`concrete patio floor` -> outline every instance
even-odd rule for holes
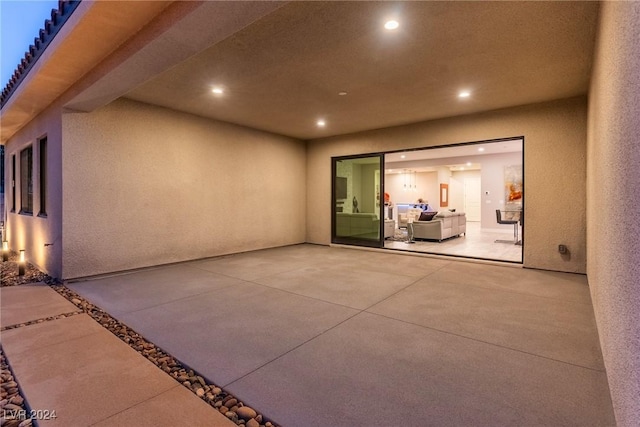
[[[310,245],[296,245],[168,266],[73,283],[68,286],[211,380],[283,426],[460,426],[473,425],[564,426],[613,426],[615,422],[587,283],[585,276],[387,253]],[[45,362],[43,356],[30,356],[34,365]]]

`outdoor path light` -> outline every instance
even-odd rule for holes
[[[25,257],[25,250],[21,249],[19,253],[18,267],[19,269],[19,276],[23,276],[25,273],[25,262],[26,264]]]

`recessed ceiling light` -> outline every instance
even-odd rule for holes
[[[346,96],[347,94],[347,92],[346,91],[342,91],[337,94],[341,96]]]
[[[468,91],[461,91],[458,96],[460,97],[458,98],[466,98],[470,97],[470,92]]]
[[[404,155],[399,156],[403,159],[407,156]]]
[[[473,164],[471,162],[467,162],[467,166],[471,166]]]
[[[214,87],[212,90],[213,93],[217,95],[220,95],[224,93],[224,89],[220,87]]]
[[[394,20],[388,20],[384,25],[385,29],[390,30],[394,30],[398,28],[399,26],[399,22]]]
[[[325,120],[321,119],[316,122],[316,123],[318,127],[325,127],[326,125],[326,124]]]
[[[481,152],[485,151],[485,148],[481,147],[477,149],[479,150],[477,151]]]
[[[460,170],[465,170],[465,168],[464,167],[460,167]]]

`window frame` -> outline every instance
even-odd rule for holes
[[[39,158],[39,209],[38,216],[47,218],[47,210],[46,212],[47,205],[46,201],[47,195],[47,155],[48,157],[47,147],[48,143],[46,135],[38,140]]]
[[[25,215],[33,215],[33,145],[29,145],[20,151],[20,209],[19,213]]]

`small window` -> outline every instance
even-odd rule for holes
[[[45,137],[39,140],[39,175],[40,205],[40,209],[38,215],[45,217],[47,216],[46,209],[47,185],[47,138]]]
[[[16,210],[16,190],[15,186],[16,176],[16,157],[14,153],[12,156],[11,183],[12,205],[11,212],[15,212]]]
[[[33,214],[33,150],[32,146],[30,146],[20,152],[20,198],[21,208],[20,213],[25,214]]]
[[[5,156],[4,145],[0,145],[0,194],[4,194],[4,190],[5,176],[4,177],[5,168],[4,164]]]

